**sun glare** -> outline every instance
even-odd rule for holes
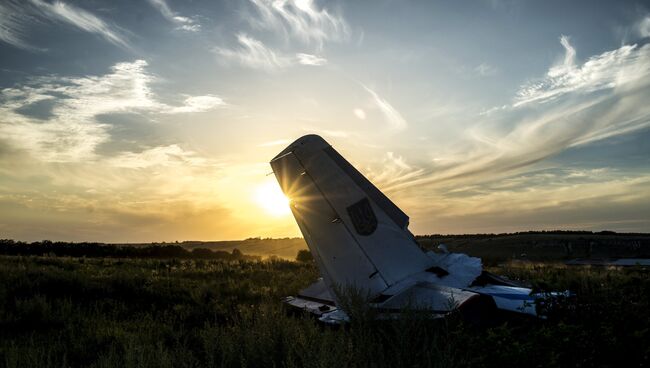
[[[256,203],[269,214],[275,216],[284,216],[291,213],[289,206],[289,200],[283,193],[277,182],[274,180],[268,180],[257,187],[257,188],[254,194],[254,198]]]

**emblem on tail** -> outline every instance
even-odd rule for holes
[[[358,202],[346,208],[356,231],[359,235],[366,236],[370,235],[377,229],[377,219],[373,211],[370,203],[368,199],[364,198]]]

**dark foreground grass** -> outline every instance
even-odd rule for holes
[[[305,367],[548,366],[647,366],[650,362],[650,279],[647,271],[640,269],[569,268],[553,265],[506,266],[491,270],[515,278],[530,280],[536,289],[574,290],[580,296],[571,307],[560,309],[547,321],[517,320],[481,328],[469,325],[454,316],[444,321],[433,322],[416,313],[396,321],[378,322],[362,318],[347,328],[334,329],[323,327],[307,316],[288,316],[280,302],[281,297],[294,293],[318,277],[314,265],[287,261],[157,260],[131,260],[0,256],[0,366],[13,367],[198,367],[213,366],[278,367]]]

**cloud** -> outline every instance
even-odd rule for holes
[[[646,45],[640,47],[636,44],[623,46],[615,50],[610,51],[591,57],[583,65],[575,65],[575,59],[576,53],[574,48],[570,45],[568,37],[562,36],[560,40],[565,50],[565,55],[562,62],[550,68],[545,78],[526,83],[520,88],[515,99],[514,106],[520,106],[531,103],[543,103],[551,101],[568,94],[581,94],[594,92],[607,89],[620,88],[627,84],[636,82],[650,74],[650,66],[647,61],[650,53],[650,48]]]
[[[134,116],[150,121],[164,114],[197,112],[221,106],[224,101],[216,95],[179,96],[181,101],[175,105],[160,102],[152,88],[160,79],[147,72],[148,64],[143,60],[114,64],[106,74],[68,77],[57,75],[32,76],[21,84],[0,90],[0,204],[0,228],[10,236],[24,239],[49,238],[87,240],[140,241],[198,238],[236,237],[245,231],[245,225],[229,218],[231,212],[223,204],[222,190],[214,185],[225,177],[222,171],[225,164],[222,160],[209,157],[174,138],[143,140],[137,135],[126,137],[138,143],[125,149],[100,152],[100,146],[111,142],[115,126],[107,117],[116,118],[131,127],[134,122],[123,116]],[[48,113],[39,117],[25,113],[25,107],[47,102]],[[161,129],[150,122],[145,128],[152,131]]]
[[[565,50],[565,54],[562,63],[551,68],[548,73],[548,77],[554,77],[569,73],[574,70],[575,66],[576,51],[575,51],[574,47],[570,44],[568,36],[562,35],[560,38],[560,42]]]
[[[262,69],[267,71],[271,71],[291,65],[293,63],[292,59],[283,55],[279,54],[267,47],[260,41],[243,34],[238,34],[237,37],[240,47],[236,49],[227,49],[218,47],[214,49],[215,53],[222,57],[222,61],[226,63],[236,63],[243,66],[256,69]]]
[[[185,99],[184,104],[181,106],[170,107],[164,112],[173,114],[178,113],[188,113],[203,112],[208,111],[226,104],[223,99],[218,96],[212,95],[205,95],[201,96],[191,96]]]
[[[200,25],[198,24],[181,24],[177,29],[190,32],[196,32],[200,31]]]
[[[605,174],[601,172],[578,178],[568,176],[571,170],[554,170],[507,178],[477,186],[463,186],[448,190],[429,191],[417,198],[406,199],[413,210],[408,214],[417,219],[412,231],[430,231],[437,228],[452,233],[468,233],[467,229],[478,232],[499,232],[529,230],[568,229],[635,231],[647,228],[650,223],[647,218],[650,176],[638,173],[623,174],[619,173]]]
[[[381,160],[372,167],[365,168],[365,173],[372,182],[383,188],[389,188],[394,184],[418,178],[424,171],[422,168],[416,168],[408,164],[405,158],[399,156],[393,152],[386,152],[381,158]]]
[[[650,15],[647,15],[640,21],[636,24],[636,29],[638,36],[643,37],[641,38],[646,38],[650,37]]]
[[[376,106],[382,113],[392,129],[397,130],[402,130],[407,127],[407,123],[400,113],[390,104],[384,99],[379,96],[376,92],[369,88],[364,85],[361,86],[371,95]]]
[[[320,8],[311,0],[284,0],[280,1],[264,0],[250,0],[259,16],[260,17],[248,17],[249,21],[254,28],[273,31],[284,36],[296,39],[306,44],[314,43],[320,49],[326,41],[343,41],[349,38],[348,26],[342,16],[335,14],[324,8]]]
[[[93,76],[73,78],[50,76],[33,78],[26,86],[2,89],[3,104],[0,109],[5,117],[5,123],[0,130],[23,148],[46,161],[73,161],[92,158],[97,145],[107,140],[108,136],[105,127],[94,122],[94,117],[104,113],[141,108],[147,109],[157,107],[156,103],[151,97],[151,92],[148,85],[152,77],[144,72],[144,68],[147,64],[143,60],[130,63],[119,63],[111,68],[111,73],[103,76]],[[16,111],[21,107],[43,99],[56,99],[57,103],[53,107],[51,112],[53,116],[45,122],[39,121],[22,116]]]
[[[3,161],[0,167],[0,226],[9,236],[24,239],[45,238],[108,241],[142,241],[207,238],[217,238],[229,233],[236,222],[228,218],[231,212],[220,203],[216,184],[223,176],[223,162],[205,157],[178,144],[147,148],[139,152],[124,152],[111,157],[102,157],[92,161],[66,162],[42,162],[36,158],[26,159],[15,154]]]
[[[245,34],[241,33],[236,36],[240,47],[232,49],[217,47],[212,50],[221,57],[221,61],[225,64],[236,64],[248,68],[264,70],[270,72],[298,64],[313,66],[321,66],[326,64],[327,60],[321,57],[314,55],[302,53],[297,53],[294,57],[272,49],[268,47],[262,42]]]
[[[214,165],[212,162],[192,151],[185,150],[176,143],[171,145],[154,147],[140,152],[125,152],[105,160],[109,165],[116,167],[138,169],[164,166],[168,167],[173,166],[189,166],[193,167],[208,166]]]
[[[0,2],[0,41],[4,42],[19,48],[30,51],[45,51],[44,49],[34,46],[28,42],[26,40],[30,24],[38,21],[35,18],[23,9],[23,7],[11,1]]]
[[[359,108],[355,108],[353,111],[354,115],[359,119],[361,120],[365,120],[366,118],[366,114],[364,110]]]
[[[97,76],[71,77],[49,76],[33,77],[25,85],[2,89],[0,93],[0,119],[3,123],[0,127],[0,134],[16,146],[47,162],[72,162],[97,159],[96,150],[97,146],[109,140],[108,126],[96,120],[98,116],[112,113],[127,112],[154,114],[164,114],[202,112],[221,106],[225,102],[219,97],[212,95],[186,97],[184,103],[177,107],[159,102],[151,89],[151,84],[156,81],[156,77],[146,72],[147,62],[142,59],[131,62],[116,63],[108,74]],[[39,119],[22,113],[23,109],[41,101],[50,101],[49,118],[45,120]]]
[[[168,20],[177,26],[177,29],[192,32],[198,32],[200,29],[200,25],[194,20],[190,18],[178,15],[178,14],[171,10],[169,6],[165,0],[147,0],[152,6],[159,10],[160,13]]]
[[[481,64],[477,66],[474,70],[479,76],[485,76],[485,77],[489,76],[493,76],[497,74],[498,73],[498,69],[497,68],[486,63],[481,63]]]
[[[247,32],[239,31],[236,35],[238,47],[229,47],[219,46],[212,49],[220,57],[223,64],[234,64],[249,68],[263,70],[270,72],[296,65],[319,66],[327,64],[327,59],[320,54],[326,41],[333,41],[338,42],[347,40],[349,36],[347,23],[341,16],[318,6],[313,0],[283,0],[279,1],[261,0],[250,0],[254,13],[246,12],[246,17],[251,28]],[[303,48],[317,51],[297,52],[296,47],[290,47],[293,40],[300,42]],[[284,46],[277,48],[278,42]],[[279,42],[278,37],[282,38]]]
[[[299,54],[296,54],[298,61],[299,64],[305,65],[318,66],[325,65],[328,61],[324,58],[314,55],[302,53],[297,53]]]
[[[561,42],[565,50],[564,58],[550,67],[542,81],[526,83],[516,96],[512,105],[503,106],[481,115],[481,119],[466,129],[465,137],[444,148],[445,159],[419,163],[410,167],[423,169],[417,174],[406,179],[398,179],[385,186],[385,190],[409,193],[416,187],[421,192],[428,189],[434,192],[448,190],[462,186],[477,185],[480,190],[485,190],[484,183],[511,175],[522,175],[543,165],[548,165],[548,159],[567,150],[650,127],[650,105],[646,104],[650,97],[650,46],[624,45],[619,48],[590,57],[583,63],[576,62],[576,50],[570,43],[568,37],[561,37]]]
[[[96,34],[115,45],[127,49],[131,48],[126,39],[116,27],[108,24],[90,12],[61,1],[56,1],[51,3],[40,0],[26,0],[19,3],[12,1],[7,1],[0,4],[0,40],[17,47],[31,51],[46,51],[25,41],[30,26],[46,21],[50,21],[66,23],[87,32]]]
[[[67,23],[87,32],[97,34],[109,42],[115,45],[126,49],[130,49],[130,45],[115,27],[109,25],[99,18],[91,13],[87,11],[61,1],[56,1],[52,3],[48,3],[41,0],[30,0],[42,13],[46,17],[56,21]]]

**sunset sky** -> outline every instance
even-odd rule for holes
[[[89,0],[85,1],[5,0],[0,2],[0,238],[122,242],[240,239],[253,236],[276,237],[301,235],[278,192],[268,161],[294,139],[309,133],[320,134],[410,216],[413,233],[472,233],[551,229],[611,230],[633,232],[650,232],[650,1],[337,1]]]

